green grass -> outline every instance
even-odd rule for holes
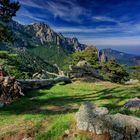
[[[119,112],[125,114],[134,115],[140,117],[140,112],[136,111],[130,111],[122,109],[122,105],[128,100],[135,97],[140,97],[140,84],[128,86],[113,84],[104,82],[94,83],[86,83],[77,82],[67,85],[57,85],[49,89],[34,91],[26,93],[26,96],[19,99],[12,104],[0,109],[0,138],[15,135],[18,137],[23,136],[23,135],[27,137],[32,137],[36,140],[60,140],[65,133],[66,130],[74,129],[72,128],[75,127],[75,123],[74,116],[80,106],[83,102],[88,101],[92,102],[100,106],[104,106],[108,108],[111,113],[115,113]],[[86,139],[85,136],[81,136],[81,134],[77,134],[76,140]]]

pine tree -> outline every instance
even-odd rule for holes
[[[83,55],[85,59],[89,64],[93,65],[93,66],[97,64],[98,60],[98,51],[96,47],[88,47],[88,49],[87,47],[83,53]]]
[[[106,80],[116,83],[123,83],[129,79],[129,75],[127,71],[124,66],[119,64],[114,60],[109,60],[108,62],[104,63],[102,63],[101,68],[101,72],[105,80]]]

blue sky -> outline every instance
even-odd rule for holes
[[[129,52],[140,54],[140,0],[19,0],[21,4],[21,9],[19,10],[15,19],[16,20],[23,24],[30,24],[36,22],[45,22],[52,27],[55,31],[63,33],[65,36],[76,37],[83,43],[96,45],[96,46],[101,48],[108,47],[112,47],[119,50]]]

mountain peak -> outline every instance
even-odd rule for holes
[[[39,23],[33,23],[31,26],[35,27],[39,27],[50,28],[48,24],[41,22]]]
[[[31,44],[39,45],[43,45],[47,47],[48,47],[47,43],[52,44],[53,44],[61,47],[69,52],[80,51],[86,48],[87,46],[83,44],[79,43],[78,39],[75,37],[71,38],[65,37],[60,33],[55,32],[54,30],[50,28],[50,26],[45,23],[41,22],[42,23],[36,23],[29,25],[22,25],[14,21],[13,22],[11,26],[16,34],[16,38],[17,36],[19,40],[22,40],[19,42],[25,42],[23,43],[22,43],[21,47],[27,47],[31,43],[29,42],[34,42]]]

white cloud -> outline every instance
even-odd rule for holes
[[[96,38],[92,37],[94,38],[84,37],[79,37],[80,41],[83,43],[89,44],[89,45],[93,44],[97,46],[108,46],[106,45],[111,46],[115,46],[113,45],[118,46],[122,46],[120,45],[125,46],[132,46],[137,45],[135,46],[139,45],[140,47],[140,36],[136,36],[134,37],[114,37],[100,38]]]
[[[57,3],[52,1],[48,1],[48,7],[47,7],[50,12],[54,14],[53,15],[56,17],[59,17],[63,19],[63,20],[70,21],[80,22],[81,21],[80,16],[84,14],[85,14],[85,9],[81,7],[77,4],[70,1],[65,1],[65,5],[64,3]]]
[[[107,32],[111,32],[113,29],[110,27],[104,28],[106,27],[102,28],[98,27],[99,28],[79,28],[73,27],[75,28],[67,27],[53,27],[54,30],[58,32],[67,33],[92,33]]]
[[[66,21],[68,21],[81,22],[82,18],[81,20],[80,16],[86,14],[86,10],[78,5],[76,2],[75,0],[75,2],[63,0],[59,0],[58,2],[51,0],[53,1],[47,1],[39,0],[41,1],[33,0],[35,1],[31,0],[26,0],[24,1],[20,0],[20,2],[23,6],[27,6],[31,7],[38,8],[44,11],[48,11],[51,12],[54,16],[54,18],[59,17]],[[34,16],[36,16],[35,13]]]
[[[21,5],[29,6],[37,8],[44,8],[39,4],[41,3],[39,3],[35,0],[36,1],[30,0],[19,0]]]
[[[93,16],[92,19],[94,21],[101,22],[105,22],[103,21],[108,22],[114,22],[118,23],[119,22],[115,19],[107,16]]]

